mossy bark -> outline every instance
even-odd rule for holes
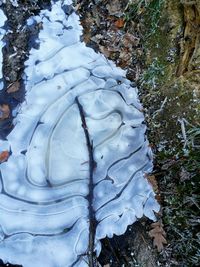
[[[155,175],[158,181],[161,195],[161,200],[163,212],[163,220],[167,233],[169,245],[159,258],[161,266],[182,266],[186,267],[195,266],[199,266],[200,262],[199,252],[198,248],[199,244],[199,234],[195,224],[198,220],[199,204],[199,198],[195,198],[199,193],[199,160],[200,154],[199,150],[200,124],[200,3],[198,0],[194,1],[184,0],[151,0],[155,3],[162,2],[159,14],[159,19],[152,33],[152,10],[146,12],[143,42],[145,54],[144,59],[146,63],[143,74],[139,82],[139,84],[143,89],[142,99],[147,111],[146,116],[149,127],[149,135],[150,141],[155,149],[156,154]],[[192,143],[190,135],[191,131],[196,132],[197,143]]]
[[[180,143],[184,138],[180,122],[183,120],[192,125],[200,125],[200,34],[200,1],[195,1],[165,0],[160,11],[160,17],[156,30],[148,37],[144,38],[144,44],[146,52],[146,76],[143,76],[141,85],[146,88],[143,100],[144,104],[149,108],[149,121],[152,135],[155,135],[155,128],[157,135],[151,138],[155,144],[167,144],[166,148],[172,149]],[[151,29],[147,27],[143,35],[147,35]],[[155,82],[154,87],[148,82],[153,78]],[[145,21],[149,23],[148,13]]]

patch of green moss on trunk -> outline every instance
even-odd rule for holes
[[[190,124],[196,124],[200,123],[199,117],[200,115],[200,107],[198,101],[198,97],[196,92],[200,92],[199,84],[200,82],[200,76],[194,81],[194,73],[189,73],[179,76],[177,74],[177,67],[180,61],[181,51],[180,45],[183,40],[184,30],[184,19],[183,6],[180,1],[151,0],[146,6],[143,15],[143,38],[145,69],[139,80],[139,86],[143,91],[142,97],[143,103],[148,111],[147,116],[147,120],[151,129],[150,136],[153,142],[156,146],[166,143],[165,149],[171,149],[173,154],[175,146],[179,151],[181,142],[184,138],[179,120],[186,119]]]
[[[188,67],[181,68],[180,64],[189,62],[184,61],[184,56],[190,48],[185,40],[185,34],[187,25],[190,21],[190,17],[185,18],[187,7],[180,0],[151,0],[147,1],[133,1],[134,5],[133,13],[128,16],[140,21],[142,31],[143,57],[145,64],[144,70],[138,82],[140,88],[142,101],[145,108],[146,115],[146,119],[149,129],[148,136],[156,151],[155,168],[155,176],[159,178],[158,181],[163,201],[163,219],[167,232],[169,245],[159,258],[161,266],[182,266],[187,267],[200,265],[200,233],[198,229],[200,222],[199,218],[200,204],[199,192],[200,184],[200,111],[200,74],[199,69]],[[197,42],[197,47],[193,51],[191,58],[191,66],[193,66],[194,58],[198,59],[199,47]],[[194,31],[190,35],[198,41],[199,36],[195,36],[195,29],[191,28],[187,32]],[[191,14],[196,14],[195,6],[189,9]],[[193,21],[198,21],[198,19],[193,19]],[[183,74],[179,70],[184,70]]]

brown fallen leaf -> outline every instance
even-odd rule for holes
[[[123,18],[119,18],[116,22],[115,20],[115,23],[114,23],[117,28],[123,28],[125,23],[124,19]]]
[[[9,151],[2,151],[0,154],[0,163],[2,163],[6,161],[7,161],[7,158],[8,160],[10,153],[9,155]]]
[[[122,16],[123,14],[121,6],[121,4],[120,0],[114,0],[110,1],[110,3],[106,5],[106,7],[110,15],[117,16]]]
[[[7,93],[13,93],[19,90],[20,86],[20,82],[18,81],[13,82],[11,85],[9,85],[7,89]]]
[[[158,184],[156,179],[154,175],[147,175],[146,177],[148,181],[152,186],[155,192],[159,191],[158,190]]]
[[[166,233],[163,228],[163,225],[161,221],[157,221],[159,222],[152,223],[151,226],[152,230],[149,231],[149,235],[152,239],[153,237],[153,243],[154,247],[157,247],[158,252],[161,252],[163,249],[165,244],[167,244],[167,240],[165,239],[166,235]]]
[[[7,104],[3,104],[1,105],[0,106],[0,120],[3,120],[9,118],[10,114],[10,110],[8,105]]]
[[[130,48],[131,49],[133,45],[136,46],[138,46],[140,41],[140,39],[129,33],[126,33],[123,37],[123,43],[124,47]]]
[[[111,54],[111,50],[110,52],[105,46],[101,46],[100,44],[99,48],[102,54],[103,53],[107,58],[109,58]]]
[[[163,199],[161,194],[159,193],[157,193],[155,197],[157,201],[160,205],[163,203]],[[155,213],[159,216],[161,216],[162,212],[161,210],[157,213]]]

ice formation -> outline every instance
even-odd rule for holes
[[[18,0],[9,0],[13,6],[17,7],[18,5]],[[7,0],[0,0],[0,4],[1,6],[4,2],[5,5],[6,1]]]
[[[128,226],[144,215],[154,220],[154,211],[159,211],[159,206],[155,200],[153,189],[144,176],[152,169],[152,155],[145,134],[146,129],[140,103],[137,96],[137,91],[125,77],[125,72],[106,59],[103,55],[96,53],[79,40],[82,32],[78,16],[71,10],[71,1],[53,1],[51,10],[42,10],[39,16],[32,17],[27,21],[28,25],[38,22],[42,23],[43,27],[39,34],[38,40],[40,45],[39,49],[31,49],[29,58],[26,63],[25,75],[26,97],[15,120],[15,127],[6,140],[0,142],[0,150],[8,149],[12,152],[7,162],[0,164],[0,258],[11,263],[20,264],[26,267],[67,267],[74,266],[78,267],[92,266],[91,250],[95,249],[97,255],[101,250],[100,240],[106,236],[110,237],[123,234]]]
[[[3,88],[3,84],[2,77],[3,79],[2,69],[2,65],[3,57],[2,50],[5,44],[3,40],[3,38],[5,34],[5,30],[4,28],[6,20],[7,20],[5,15],[3,11],[0,8],[0,90],[4,89]]]

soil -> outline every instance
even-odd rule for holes
[[[5,27],[9,30],[7,34],[4,39],[6,43],[4,50],[3,62],[4,84],[5,84],[4,88],[0,93],[0,105],[8,105],[12,111],[17,105],[23,101],[25,92],[23,83],[22,78],[24,67],[24,63],[27,58],[30,48],[35,45],[32,41],[38,33],[39,29],[39,25],[35,25],[35,26],[31,28],[26,26],[26,20],[31,16],[37,14],[45,3],[37,4],[35,0],[34,5],[30,3],[33,1],[18,1],[18,6],[13,6],[11,2],[8,0],[2,5],[2,9],[3,9],[8,19]],[[12,129],[12,112],[10,112],[10,116],[5,120],[0,120],[0,138],[4,139],[7,135]]]

